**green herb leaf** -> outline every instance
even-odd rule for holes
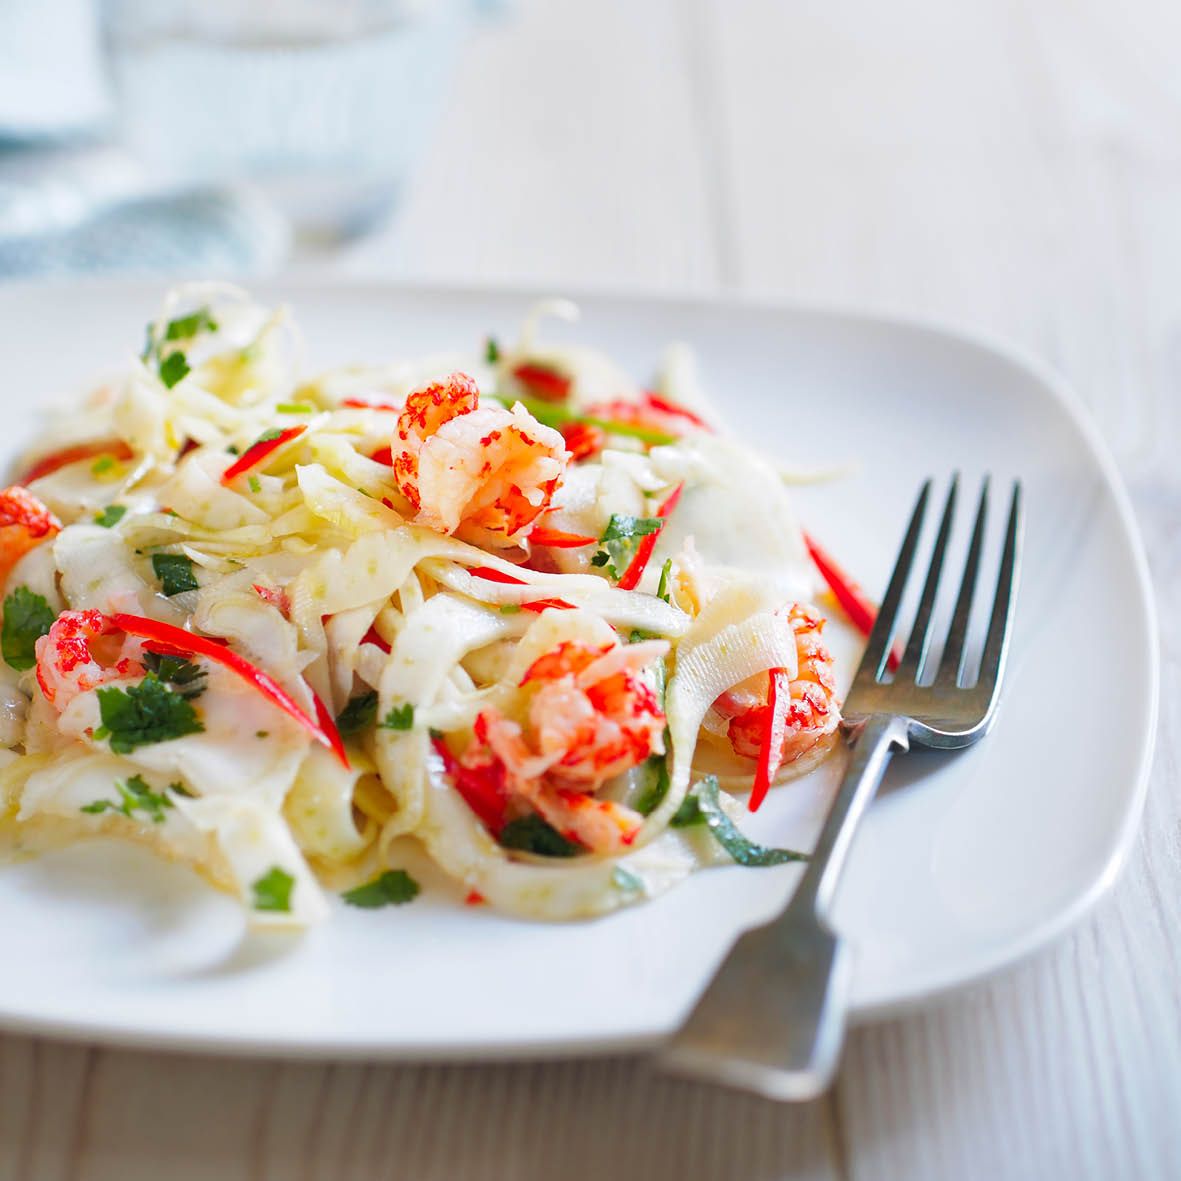
[[[667,794],[670,782],[666,756],[653,756],[645,761],[645,771],[648,781],[632,806],[643,816],[648,816],[658,807]]]
[[[493,365],[499,362],[501,355],[501,350],[495,337],[489,336],[486,341],[485,356],[487,363]]]
[[[291,909],[290,900],[295,878],[278,866],[273,866],[267,873],[261,876],[252,883],[253,907],[255,911],[289,913]]]
[[[702,779],[696,788],[696,796],[699,808],[713,836],[739,865],[750,867],[760,867],[776,865],[788,862],[809,860],[807,854],[785,849],[763,847],[752,842],[744,836],[720,805],[718,779],[710,774]]]
[[[397,731],[410,731],[414,725],[414,705],[407,703],[400,706],[392,707],[387,713],[385,717],[379,724],[379,728]]]
[[[209,307],[205,306],[188,315],[171,320],[167,325],[164,336],[165,341],[189,340],[203,331],[218,332],[218,326],[212,317]]]
[[[383,907],[387,905],[400,905],[411,902],[420,892],[420,886],[411,875],[404,870],[387,870],[372,881],[344,893],[341,897],[346,904],[360,908],[371,909]]]
[[[178,350],[161,359],[159,366],[159,376],[166,388],[171,389],[190,372],[190,367],[183,353]]]
[[[671,827],[689,827],[705,823],[705,816],[701,809],[697,796],[687,793],[680,806],[669,821]]]
[[[643,537],[658,532],[665,522],[660,518],[638,517],[621,514],[613,514],[600,540],[602,547],[591,559],[593,565],[606,568],[609,576],[618,581],[634,558]]]
[[[499,607],[499,613],[506,615],[513,615],[521,613],[522,609],[521,604],[504,604]]]
[[[204,727],[190,702],[178,693],[164,686],[154,674],[149,672],[142,682],[125,690],[118,688],[97,688],[102,725],[108,733],[111,750],[117,754],[127,754],[139,746],[165,741],[204,731]]]
[[[597,427],[610,434],[637,439],[651,446],[671,444],[676,441],[676,436],[654,429],[578,413],[556,403],[549,403],[532,397],[512,395],[501,399],[507,402],[520,402],[533,417],[545,425],[557,428],[567,423],[575,422]]]
[[[257,493],[261,492],[261,483],[257,475],[251,474],[248,479],[248,484],[249,488],[252,493]]]
[[[657,590],[657,597],[666,603],[671,605],[671,593],[669,584],[671,575],[672,563],[672,558],[667,558],[662,567]]]
[[[282,435],[283,431],[277,428],[269,428],[262,433],[258,437],[250,446],[249,450],[255,446],[277,439]]]
[[[31,668],[36,663],[35,645],[37,640],[48,632],[56,618],[56,614],[44,597],[22,586],[17,588],[5,598],[3,605],[3,623],[0,629],[0,649],[6,662],[14,669],[23,670]]]
[[[312,414],[316,408],[312,405],[304,403],[280,403],[276,405],[276,412],[283,414],[299,415],[304,414]]]
[[[145,666],[162,682],[167,684],[188,701],[194,699],[207,689],[207,670],[200,666],[180,656],[164,655],[145,650],[142,659]]]
[[[584,851],[581,846],[567,839],[542,817],[534,812],[525,816],[509,821],[500,832],[498,840],[503,847],[524,851],[544,856],[566,858],[576,856]]]
[[[169,597],[182,593],[199,589],[199,584],[193,572],[193,562],[188,556],[180,554],[156,553],[152,556],[151,561],[154,573],[159,580],[164,594]]]
[[[115,786],[120,798],[117,802],[104,798],[81,807],[83,813],[98,814],[109,811],[118,813],[132,820],[137,812],[141,812],[152,822],[158,824],[165,820],[164,811],[175,807],[166,794],[155,792],[138,773],[124,782],[116,782]],[[170,789],[189,796],[180,784],[171,784]]]
[[[96,524],[106,528],[111,528],[123,518],[127,511],[126,505],[111,504],[95,515],[94,520]]]
[[[95,459],[91,465],[91,471],[93,475],[100,476],[104,473],[115,468],[118,462],[114,456],[110,454],[104,454]]]
[[[354,735],[372,725],[376,717],[378,694],[373,690],[350,699],[336,719],[337,729],[342,736]]]

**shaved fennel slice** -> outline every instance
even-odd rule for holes
[[[296,478],[308,508],[318,516],[348,536],[358,538],[374,532],[395,529],[402,524],[402,518],[378,500],[359,492],[333,477],[319,464],[296,465]]]
[[[95,609],[102,612],[127,611],[178,624],[184,623],[185,615],[174,603],[156,592],[134,569],[132,552],[117,534],[98,525],[75,525],[64,529],[53,542],[53,554],[61,580],[61,591],[73,610]]]
[[[366,772],[361,760],[353,758],[351,767],[345,768],[330,750],[319,744],[313,744],[309,749],[284,803],[283,814],[299,846],[308,856],[331,862],[349,861],[359,856],[371,841],[358,830],[354,817],[353,798],[357,782]]]
[[[436,595],[409,616],[398,635],[382,675],[378,706],[379,721],[395,709],[411,706],[417,712],[434,704],[454,666],[468,653],[513,632],[517,624],[511,619],[444,592]],[[381,777],[399,808],[383,832],[383,842],[417,828],[422,816],[428,732],[421,726],[406,732],[379,727],[376,733],[375,755]]]
[[[690,781],[693,756],[702,721],[719,694],[750,677],[772,668],[784,668],[793,679],[798,666],[794,633],[787,619],[767,609],[751,611],[759,596],[757,589],[736,585],[720,593],[709,605],[678,649],[676,667],[667,689],[667,713],[673,756],[669,789],[659,807],[647,818],[636,841],[640,844],[665,827],[682,803]]]

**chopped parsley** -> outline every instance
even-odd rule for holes
[[[95,734],[95,738],[109,738],[110,749],[117,754],[128,754],[137,747],[178,738],[203,731],[204,727],[190,702],[179,693],[167,688],[155,674],[149,672],[141,683],[125,689],[110,687],[97,689],[102,727]]]
[[[123,518],[127,511],[126,505],[111,504],[95,515],[94,522],[105,528],[111,528]]]
[[[0,649],[6,662],[14,669],[21,670],[32,668],[36,661],[35,645],[37,640],[48,632],[56,618],[56,614],[44,597],[22,586],[17,588],[5,598],[3,605],[3,622],[0,628]]]
[[[386,870],[376,878],[369,882],[344,893],[341,897],[345,903],[358,908],[373,909],[391,905],[401,905],[411,902],[420,892],[420,886],[414,878],[404,870]]]
[[[152,823],[159,824],[165,820],[165,810],[174,806],[166,793],[156,793],[138,773],[124,782],[116,782],[115,786],[120,800],[100,799],[81,807],[82,813],[99,814],[109,811],[120,814],[130,819],[135,819],[135,813],[143,813]],[[190,795],[180,783],[169,785],[171,790],[183,795]]]
[[[157,553],[152,556],[151,561],[154,573],[160,582],[163,593],[169,597],[182,593],[199,589],[199,584],[194,574],[192,559],[182,554]]]
[[[409,703],[391,708],[379,724],[379,728],[397,731],[410,731],[414,725],[414,706]]]
[[[664,523],[662,518],[637,517],[623,514],[613,514],[600,540],[601,547],[590,560],[593,566],[605,568],[610,577],[618,581],[622,576],[635,556],[642,537],[659,532]]]
[[[656,594],[658,598],[667,604],[671,604],[671,598],[670,583],[672,564],[672,558],[667,558],[662,567]]]
[[[499,607],[499,612],[504,615],[512,615],[519,614],[522,610],[522,606],[519,604],[504,604]]]
[[[691,827],[705,822],[705,816],[701,809],[699,801],[695,794],[688,793],[669,822],[671,827]]]
[[[336,719],[337,728],[342,737],[358,733],[374,723],[376,717],[378,694],[373,690],[350,699]]]
[[[145,649],[142,660],[145,666],[163,683],[168,685],[181,696],[189,701],[197,697],[206,690],[207,673],[206,669],[180,656],[163,655]]]
[[[175,341],[191,339],[203,331],[214,332],[218,331],[218,325],[214,320],[208,306],[204,306],[188,315],[171,320],[165,328],[164,341]]]
[[[272,441],[279,438],[283,434],[283,430],[276,428],[269,428],[259,435],[257,439],[249,446],[248,451],[261,444]]]
[[[253,910],[266,912],[289,913],[291,909],[290,901],[295,879],[288,873],[278,866],[273,866],[267,873],[261,876],[252,883]]]
[[[486,341],[485,352],[485,358],[488,364],[493,365],[497,364],[501,358],[501,351],[498,343],[495,337],[489,336]]]
[[[544,856],[566,858],[575,856],[584,851],[581,846],[562,835],[540,815],[532,813],[508,822],[501,831],[498,838],[500,844],[504,847]]]
[[[191,370],[183,352],[175,351],[160,360],[158,370],[160,378],[166,388],[171,389],[183,379]]]
[[[257,493],[261,492],[261,483],[258,476],[251,474],[248,479],[248,484],[249,488],[252,493]]]
[[[696,787],[696,800],[705,823],[715,838],[738,865],[750,867],[772,866],[788,862],[809,860],[807,854],[785,849],[764,847],[754,843],[744,836],[720,805],[718,780],[714,775],[707,775]]]
[[[118,461],[114,456],[108,453],[100,456],[94,460],[91,466],[91,471],[93,475],[100,476],[116,467]]]
[[[642,816],[648,816],[659,806],[667,794],[670,784],[670,780],[666,756],[656,755],[646,760],[645,771],[648,781],[632,805]]]

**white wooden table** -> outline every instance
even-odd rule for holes
[[[1158,755],[1142,833],[1122,881],[1074,933],[1024,965],[926,1011],[855,1032],[837,1088],[817,1104],[790,1109],[651,1076],[632,1060],[494,1067],[402,1067],[218,1061],[0,1039],[0,1181],[375,1178],[452,1181],[612,1178],[726,1179],[1167,1178],[1181,1177],[1181,625],[1181,400],[1181,8],[1161,0],[1044,0],[1033,6],[1014,0],[845,0],[530,0],[511,23],[490,26],[471,43],[447,118],[393,227],[332,264],[345,272],[428,279],[759,293],[932,316],[1009,335],[1064,370],[1101,423],[1131,483],[1162,601],[1165,697]],[[1112,739],[1119,742],[1119,685],[1112,685]]]

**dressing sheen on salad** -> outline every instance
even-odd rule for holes
[[[0,499],[0,819],[29,845],[101,835],[130,839],[192,867],[239,899],[255,922],[306,925],[326,917],[332,894],[362,908],[409,902],[420,890],[404,863],[414,845],[475,901],[518,915],[554,920],[594,915],[652,897],[702,865],[775,865],[802,855],[755,844],[742,834],[741,792],[755,810],[771,787],[814,767],[833,748],[841,712],[817,598],[823,586],[777,469],[716,429],[685,348],[673,346],[653,389],[644,388],[596,351],[544,343],[541,321],[574,314],[561,300],[534,308],[514,346],[489,340],[467,354],[302,376],[292,320],[221,284],[193,284],[171,292],[125,375],[96,389],[76,412],[61,414],[22,459]]]

